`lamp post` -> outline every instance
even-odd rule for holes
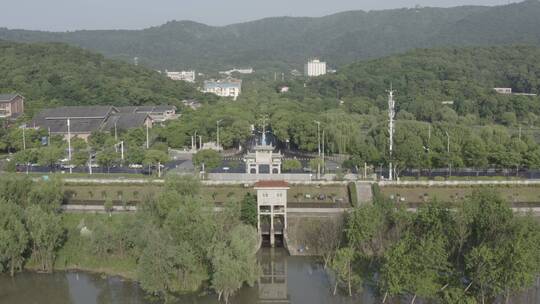
[[[26,142],[25,133],[26,125],[25,123],[22,127],[22,131],[23,143],[23,150],[26,150]]]
[[[148,151],[149,147],[149,126],[147,122],[146,127],[146,148]]]
[[[220,141],[219,124],[224,120],[218,120],[217,122],[216,120],[217,134],[217,147],[218,151],[222,150],[220,148]]]
[[[67,118],[67,123],[68,141],[68,156],[70,175],[72,172],[72,164],[71,166],[72,160],[71,143],[70,123],[70,118]]]
[[[325,174],[325,143],[325,131],[323,128],[322,135],[322,154],[323,174]]]
[[[195,153],[197,150],[197,131],[195,131],[194,135],[192,137],[192,149]]]
[[[318,159],[319,157],[317,172],[317,177],[320,178],[320,172],[321,168],[320,164],[321,154],[321,147],[320,130],[320,121],[314,121],[317,125],[317,129],[318,147]]]
[[[450,137],[448,132],[446,131],[445,131],[447,138],[447,152],[448,158],[449,172],[449,176],[451,176],[451,166],[450,149]]]

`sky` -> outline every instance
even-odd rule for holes
[[[418,0],[238,0],[81,0],[0,0],[0,12],[1,10],[0,26],[12,29],[23,29],[57,31],[65,31],[87,29],[139,29],[159,25],[172,20],[190,20],[212,25],[223,25],[254,20],[266,17],[281,16],[307,16],[316,17],[349,10],[376,10],[383,9],[422,6],[444,7],[464,5],[500,5],[516,1],[502,0],[438,0],[434,1]]]

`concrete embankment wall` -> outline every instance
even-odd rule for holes
[[[275,180],[298,181],[311,181],[313,176],[310,174],[258,174],[236,173],[210,173],[206,176],[208,180],[217,181],[227,181],[246,182],[264,180]]]
[[[290,254],[294,256],[317,256],[321,255],[321,250],[323,242],[340,239],[343,232],[344,216],[347,209],[340,209],[336,208],[328,209],[316,209],[294,210],[289,207],[287,215],[288,226],[287,229],[287,237],[284,242]]]

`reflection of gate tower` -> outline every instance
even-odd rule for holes
[[[288,296],[287,275],[287,257],[288,253],[284,250],[280,250],[271,248],[271,249],[262,251],[260,258],[260,263],[262,270],[262,274],[258,282],[259,296],[259,303],[290,303]]]
[[[275,147],[271,144],[268,144],[266,134],[266,129],[263,124],[262,136],[260,143],[256,144],[252,152],[248,152],[245,156],[246,168],[246,173],[251,174],[281,174],[281,170],[282,154],[279,152],[274,152]]]
[[[288,183],[284,181],[260,181],[255,184],[255,189],[257,193],[258,221],[258,232],[264,237],[268,235],[271,247],[274,247],[276,237],[280,238],[283,242],[286,233],[287,225],[287,218],[286,214],[287,210],[287,191],[289,187]]]

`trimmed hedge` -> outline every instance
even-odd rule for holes
[[[349,196],[350,202],[353,205],[351,206],[357,207],[359,206],[359,202],[358,200],[356,183],[352,182],[350,182],[347,187],[348,189]]]

